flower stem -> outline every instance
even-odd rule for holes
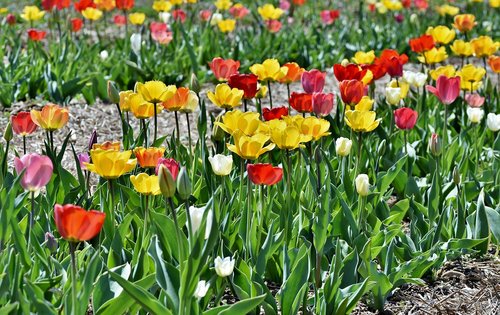
[[[76,276],[77,272],[76,265],[77,265],[75,253],[76,247],[76,243],[70,241],[69,246],[71,261],[71,273],[72,295],[72,306],[71,313],[72,315],[76,315],[78,313],[77,310],[77,278]]]
[[[285,237],[283,249],[283,257],[284,261],[283,266],[283,284],[287,279],[290,272],[289,268],[290,260],[288,256],[288,246],[290,235],[290,230],[289,232],[290,226],[289,222],[290,220],[290,214],[292,206],[291,203],[291,161],[290,150],[286,150],[287,170],[287,185],[286,190],[287,188],[287,202],[285,214]]]
[[[157,137],[157,124],[158,126],[157,117],[158,116],[157,109],[157,103],[154,103],[154,129],[153,146],[156,141]]]
[[[26,148],[26,136],[23,136],[23,153],[25,156],[27,151]]]
[[[180,143],[180,129],[178,116],[178,112],[176,111],[174,111],[176,124],[176,134],[177,142]]]

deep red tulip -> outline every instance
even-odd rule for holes
[[[95,8],[96,8],[96,4],[92,1],[94,0],[81,0],[79,1],[74,3],[74,7],[76,11],[80,12],[90,7]]]
[[[305,92],[310,94],[315,93],[321,93],[323,90],[325,83],[326,73],[320,71],[316,69],[313,69],[309,71],[305,71],[302,73],[301,80],[302,86]]]
[[[314,113],[318,116],[326,116],[330,114],[334,107],[334,103],[335,97],[333,93],[314,93],[312,98],[313,108]]]
[[[387,73],[392,77],[401,77],[403,73],[403,65],[408,62],[408,57],[405,53],[400,55],[396,50],[389,49],[385,49],[381,54],[380,58],[376,59],[375,63],[383,65]]]
[[[268,121],[276,119],[280,119],[284,116],[288,116],[288,111],[287,107],[283,106],[281,107],[276,107],[272,109],[266,108],[263,109],[263,113],[262,114],[265,121]]]
[[[410,8],[411,6],[411,2],[413,1],[409,0],[402,0],[401,3],[402,4],[404,8]]]
[[[340,64],[334,64],[334,68],[333,66],[335,76],[339,82],[347,80],[356,80],[361,81],[364,77],[366,75],[367,71],[366,69],[363,69],[359,66],[355,64],[348,64],[347,66],[343,66]]]
[[[444,105],[448,105],[452,103],[456,100],[459,95],[460,91],[460,82],[461,78],[457,76],[457,77],[448,78],[442,75],[437,78],[436,87],[428,85],[426,86],[427,90],[434,94]]]
[[[129,10],[133,8],[134,6],[134,0],[116,0],[116,8],[122,10]]]
[[[282,179],[283,175],[283,169],[279,167],[275,167],[271,164],[247,164],[247,171],[249,179],[256,185],[273,185],[277,183]]]
[[[79,18],[72,18],[71,20],[72,32],[76,32],[75,33],[80,31],[83,25],[83,20]]]
[[[17,134],[22,136],[26,136],[32,133],[36,130],[37,126],[32,120],[30,112],[20,112],[17,114],[15,114],[11,116],[11,118],[12,130]]]
[[[58,9],[59,10],[63,10],[61,9],[68,8],[71,4],[71,0],[42,0],[41,4],[44,10],[47,11],[51,11],[54,7]]]
[[[396,14],[395,13],[394,18],[397,23],[402,23],[404,20],[404,15],[402,14]]]
[[[232,88],[236,88],[244,91],[244,99],[250,99],[254,98],[258,90],[258,77],[253,74],[234,74],[229,77],[228,85]]]
[[[312,94],[306,93],[302,93],[292,92],[292,93],[289,100],[290,106],[299,112],[304,113],[308,112],[312,112],[313,109],[312,104]]]
[[[418,117],[418,113],[410,108],[403,107],[395,110],[394,113],[395,123],[399,129],[406,130],[413,129],[416,123]]]
[[[240,66],[240,62],[230,59],[225,60],[219,57],[215,57],[209,64],[210,68],[217,80],[221,81],[225,81],[229,80],[230,76],[237,73]]]
[[[65,239],[72,242],[86,241],[91,239],[97,235],[101,231],[106,215],[104,212],[97,211],[93,210],[87,211],[78,206],[69,204],[64,206],[57,204],[54,207],[54,218],[59,234]]]
[[[14,14],[10,13],[6,16],[6,21],[8,25],[12,25],[11,26],[16,24],[16,16]]]
[[[40,41],[44,39],[46,35],[46,32],[44,31],[40,31],[36,29],[30,29],[26,32],[28,32],[28,36],[30,40],[35,41]]]
[[[430,35],[423,35],[417,38],[411,39],[410,38],[409,44],[412,51],[418,53],[422,53],[430,50],[435,47],[434,38]]]
[[[160,165],[164,165],[169,170],[171,174],[173,179],[176,180],[179,173],[180,165],[175,159],[171,158],[160,158],[155,169],[155,174],[158,175]]]
[[[187,17],[187,15],[185,11],[181,9],[177,9],[172,11],[172,16],[175,21],[181,21],[179,22],[184,23]]]
[[[347,105],[354,105],[359,103],[365,93],[365,88],[362,82],[358,80],[344,80],[339,83],[339,87],[342,101]]]

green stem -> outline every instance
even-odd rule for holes
[[[72,315],[76,315],[78,313],[77,310],[77,275],[76,277],[77,272],[76,265],[77,265],[75,253],[76,247],[76,243],[70,241],[69,245],[71,261],[71,273],[72,295],[72,308],[71,313]]]
[[[285,215],[285,237],[283,249],[283,257],[284,261],[283,266],[283,284],[287,279],[290,272],[289,267],[290,269],[290,263],[288,255],[288,246],[290,235],[290,213],[292,208],[291,199],[291,190],[292,186],[291,181],[291,161],[290,150],[286,150],[287,170],[287,197],[286,195],[287,205]]]
[[[187,198],[185,201],[186,215],[188,223],[189,229],[188,228],[189,240],[189,251],[193,250],[192,249],[193,237],[194,237],[192,229],[192,222],[189,210],[190,204],[189,206],[189,201]]]
[[[250,178],[251,177],[247,176],[247,197],[246,195],[247,201],[246,222],[246,253],[247,257],[245,258],[250,259],[252,256],[252,249],[251,236],[250,229],[251,231],[252,207],[252,190]]]
[[[158,116],[157,109],[157,103],[154,103],[154,129],[153,146],[156,141],[157,137],[157,124],[158,126],[157,117]],[[176,118],[177,120],[177,115]]]
[[[358,135],[358,147],[356,165],[356,175],[359,175],[360,173],[361,158],[362,142],[362,132],[359,132]]]
[[[26,136],[23,136],[23,153],[25,156],[27,151],[26,148]]]

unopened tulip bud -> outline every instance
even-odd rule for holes
[[[9,13],[6,18],[6,20],[7,24],[11,26],[16,24],[16,16],[14,15],[15,14]]]
[[[431,152],[434,156],[438,156],[441,155],[442,151],[442,144],[441,140],[437,134],[433,133],[430,140],[429,147]]]
[[[175,181],[172,176],[172,175],[168,169],[165,165],[160,165],[159,168],[158,173],[158,177],[160,190],[162,194],[165,198],[170,198],[174,196],[176,189],[176,185]]]
[[[225,133],[223,129],[217,123],[217,122],[222,123],[222,115],[218,115],[220,116],[217,116],[212,130],[212,137],[214,141],[223,141],[225,137]]]
[[[222,258],[219,256],[214,260],[214,264],[215,270],[218,276],[222,277],[226,277],[232,274],[234,269],[235,261],[232,257],[226,257]]]
[[[48,232],[46,232],[45,235],[45,239],[46,245],[49,250],[51,253],[55,253],[58,247],[58,245],[57,241],[52,233]]]
[[[484,110],[480,108],[468,107],[467,108],[466,112],[470,121],[475,124],[480,122],[483,119],[484,115]]]
[[[199,94],[201,90],[201,87],[198,79],[195,73],[192,73],[190,81],[190,89],[193,91],[197,94]]]
[[[10,142],[13,138],[13,132],[11,122],[9,121],[5,129],[3,136],[6,142]]]
[[[461,176],[459,170],[457,166],[455,166],[453,170],[453,181],[456,186],[460,185],[461,181]]]
[[[206,294],[210,286],[211,285],[204,280],[202,280],[198,282],[194,295],[197,298],[201,298],[205,297]]]
[[[411,14],[410,18],[410,22],[413,24],[418,24],[419,22],[419,18],[417,14],[413,13],[414,14]]]
[[[336,144],[335,148],[336,150],[336,154],[343,157],[348,156],[350,153],[352,145],[352,140],[342,137],[341,137],[337,139],[335,144]]]
[[[494,132],[496,132],[500,130],[500,114],[489,113],[487,116],[486,124],[488,128],[489,129]]]
[[[88,147],[88,151],[92,150],[93,146],[93,145],[97,143],[97,134],[96,130],[93,130],[93,131],[89,140]]]
[[[356,189],[359,195],[363,197],[367,196],[369,193],[369,189],[370,185],[368,175],[364,174],[360,174],[356,177],[355,182]]]
[[[119,90],[114,82],[109,80],[107,83],[107,89],[109,101],[113,104],[119,104],[120,102]]]
[[[377,153],[379,157],[381,157],[385,154],[386,146],[386,139],[383,139],[380,143],[377,149]]]
[[[177,190],[179,194],[180,199],[182,200],[186,200],[190,197],[192,190],[191,183],[188,172],[187,171],[185,167],[182,167],[178,176],[177,183]]]

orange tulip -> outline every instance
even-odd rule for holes
[[[291,62],[283,65],[283,67],[287,67],[288,69],[286,76],[279,80],[279,82],[289,84],[293,82],[297,82],[297,81],[301,80],[302,73],[306,70],[305,69],[300,67],[297,63],[293,62]]]
[[[459,31],[463,33],[465,33],[471,31],[476,24],[475,20],[475,16],[471,14],[459,14],[461,15],[456,15],[454,18],[454,22],[453,26]]]
[[[43,107],[41,111],[31,110],[31,116],[34,123],[42,128],[47,131],[52,131],[57,130],[65,126],[69,119],[69,111],[65,108],[63,108],[55,104],[48,104]]]
[[[143,168],[155,168],[157,165],[159,159],[163,157],[166,148],[162,148],[150,147],[148,148],[138,147],[134,149],[134,153],[140,166]]]
[[[64,206],[56,204],[54,208],[54,218],[58,231],[63,238],[69,241],[73,242],[86,241],[91,239],[99,233],[103,225],[106,214],[95,210],[87,211],[78,206],[69,204]]]
[[[489,57],[488,62],[492,70],[496,73],[500,73],[500,56],[497,56],[493,55]]]
[[[94,150],[97,149],[106,150],[119,151],[120,149],[120,142],[115,142],[105,141],[107,142],[100,143],[96,143],[92,145],[92,149]]]
[[[187,104],[189,100],[190,92],[189,88],[183,87],[179,87],[173,97],[162,103],[163,106],[166,110],[171,111],[178,111],[182,108]]]

